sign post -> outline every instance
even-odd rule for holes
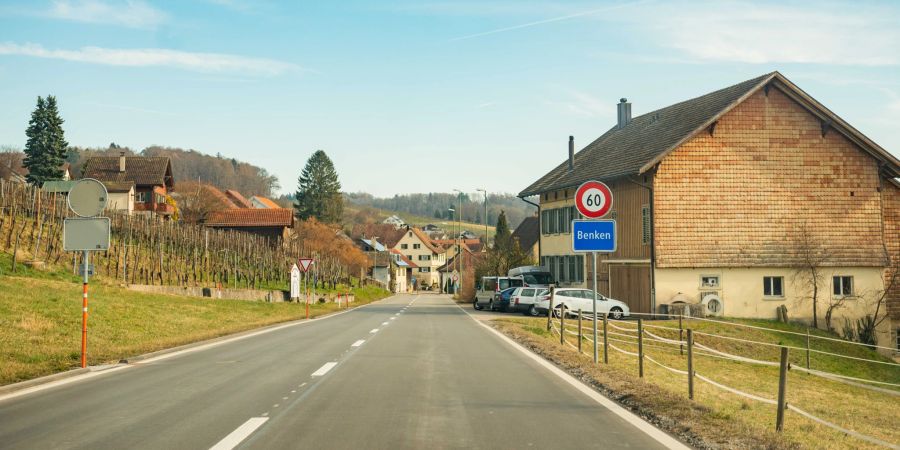
[[[593,278],[593,300],[591,310],[593,321],[592,329],[593,337],[593,362],[598,364],[597,293],[597,252],[611,253],[616,251],[616,220],[572,220],[573,252],[590,252],[592,256]],[[606,215],[611,209],[613,202],[612,192],[608,186],[598,181],[587,181],[579,186],[575,194],[576,207],[581,214],[589,219],[598,219]]]
[[[301,258],[298,260],[299,266],[295,264],[294,267],[298,269],[298,290],[299,288],[299,272],[304,272],[304,289],[306,296],[306,318],[309,319],[309,304],[310,300],[309,297],[308,276],[308,272],[314,261],[312,258]],[[293,274],[293,268],[292,271]]]
[[[87,350],[88,290],[89,278],[91,273],[90,258],[90,251],[108,251],[110,239],[110,219],[106,217],[98,217],[106,207],[108,199],[108,194],[104,185],[95,179],[82,179],[75,183],[67,195],[67,205],[79,218],[64,218],[63,241],[63,247],[65,251],[81,251],[83,255],[82,323],[81,362],[82,369],[87,366],[86,354]]]

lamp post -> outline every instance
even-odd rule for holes
[[[485,229],[484,238],[484,249],[485,251],[487,246],[488,240],[488,231],[487,208],[487,191],[484,189],[477,189],[476,191],[484,193],[484,212],[483,221]]]
[[[448,210],[451,214],[451,222],[452,222],[456,211],[455,209],[451,207],[452,208],[448,208]],[[454,291],[453,292],[454,296],[456,293],[456,286],[454,282],[453,287]]]
[[[373,277],[377,281],[376,275],[377,269],[378,255],[377,244],[378,246],[377,239],[380,237],[374,236],[372,238],[373,245],[372,246],[374,253]]]

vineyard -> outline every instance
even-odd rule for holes
[[[337,230],[313,220],[298,223],[291,237],[272,239],[234,231],[218,230],[140,215],[131,215],[108,211],[111,222],[111,239],[108,251],[92,253],[90,262],[94,265],[94,275],[128,284],[246,288],[286,289],[290,267],[300,256],[316,258],[316,280],[322,284],[349,283],[351,274],[357,274],[366,263],[364,255]],[[52,265],[70,265],[74,273],[81,262],[81,252],[64,252],[62,240],[64,218],[74,216],[67,208],[65,194],[43,192],[35,187],[0,180],[0,248],[13,256],[10,270],[15,272],[17,264],[34,261]]]

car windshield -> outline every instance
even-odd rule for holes
[[[501,279],[499,284],[501,290],[505,289],[509,287],[521,287],[523,284],[523,280],[516,278],[510,278],[506,279]]]
[[[533,285],[549,285],[554,283],[553,279],[551,274],[547,272],[533,272],[531,273],[527,273],[523,275],[524,280],[526,284]]]

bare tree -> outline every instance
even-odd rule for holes
[[[812,303],[812,324],[814,328],[818,328],[818,312],[820,287],[824,281],[824,267],[831,259],[831,254],[819,239],[812,235],[807,224],[803,224],[797,231],[792,245],[794,254],[794,281],[807,289],[809,299]],[[843,306],[844,297],[827,296],[830,300],[826,313],[826,326],[831,330],[831,318],[834,311]]]

